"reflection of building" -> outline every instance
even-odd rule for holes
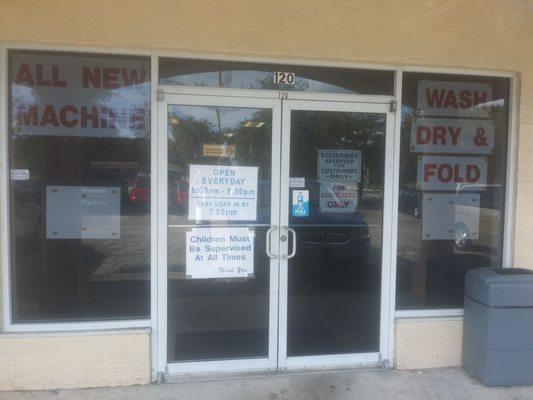
[[[100,9],[72,2],[61,10],[44,0],[32,8],[22,1],[0,6],[1,83],[0,122],[4,128],[3,181],[2,310],[0,349],[6,370],[20,373],[0,375],[0,390],[94,386],[145,383],[167,374],[258,371],[306,368],[372,366],[415,368],[459,365],[464,273],[475,267],[530,266],[529,162],[532,109],[531,8],[521,2],[509,7],[492,0],[483,8],[468,3],[374,2],[314,4],[312,13],[303,1],[271,5],[256,1],[235,7],[206,2],[188,6],[186,12],[177,12],[173,2],[137,3],[118,20]],[[359,154],[358,174],[319,176],[320,152]],[[208,275],[187,273],[187,264],[195,251],[233,260],[253,253],[253,266],[231,265],[212,265]],[[227,183],[224,176],[202,176],[191,180],[191,165],[235,172],[234,179],[245,179],[244,167],[257,169],[257,178],[239,186]],[[187,232],[216,241],[208,229],[226,229],[215,251],[187,242]],[[241,251],[227,233],[245,229],[255,248]],[[309,194],[308,210],[297,217],[291,213],[292,195]],[[120,201],[107,201],[110,190],[120,194]],[[280,83],[282,73],[295,79]]]

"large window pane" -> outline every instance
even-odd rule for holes
[[[13,314],[13,322],[70,321],[101,319],[146,318],[149,314],[150,245],[150,71],[148,58],[17,51],[9,53],[9,136],[11,267]]]
[[[406,73],[403,80],[399,204],[397,271],[397,308],[418,308],[463,307],[464,275],[472,268],[502,266],[502,246],[506,181],[509,98],[509,80],[502,78]]]

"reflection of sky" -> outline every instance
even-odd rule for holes
[[[296,80],[294,85],[275,85],[273,82],[273,72],[263,71],[222,71],[221,73],[217,72],[209,72],[179,75],[160,79],[160,84],[187,86],[218,87],[248,89],[265,89],[278,90],[276,89],[314,92],[347,93],[354,93],[338,86],[314,80],[296,76]]]
[[[18,84],[11,84],[13,108],[14,114],[19,107],[25,108],[30,105],[39,105],[39,117],[46,105],[53,105],[58,117],[62,106],[71,105],[79,110],[80,106],[103,108],[110,108],[119,111],[126,109],[129,115],[138,114],[137,109],[144,110],[145,123],[146,129],[112,128],[105,129],[84,128],[76,127],[72,128],[47,126],[43,127],[27,127],[17,130],[18,134],[81,136],[87,136],[96,137],[101,136],[124,137],[146,137],[150,127],[150,82],[114,89],[82,88],[82,66],[95,67],[104,67],[134,69],[139,71],[147,69],[146,62],[137,59],[103,58],[98,57],[28,54],[14,56],[12,60],[13,71],[18,71],[22,63],[27,63],[34,74],[36,64],[43,65],[45,79],[51,77],[51,65],[59,65],[59,78],[68,82],[68,87],[56,87],[38,86],[30,87]],[[149,80],[149,68],[145,78]],[[122,82],[119,72],[118,83]]]
[[[57,116],[63,106],[72,105],[78,109],[82,106],[113,109],[119,111],[126,109],[129,115],[138,114],[137,109],[144,110],[145,130],[131,129],[123,127],[117,128],[99,129],[77,127],[73,128],[60,127],[59,129],[50,126],[44,127],[24,127],[24,134],[55,134],[65,134],[71,136],[81,135],[94,137],[98,136],[131,137],[145,137],[150,125],[150,83],[143,84],[109,90],[81,89],[74,91],[61,88],[33,88],[16,84],[12,84],[13,110],[15,114],[17,108],[38,104],[40,117],[46,104],[53,105]]]
[[[220,107],[194,106],[176,106],[169,106],[169,113],[180,119],[194,119],[198,121],[207,121],[213,129],[216,129],[218,125],[217,109],[219,110],[220,116],[220,126],[222,131],[227,131],[236,130],[242,122],[252,119],[257,112],[261,110],[256,108]]]

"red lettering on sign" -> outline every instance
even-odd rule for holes
[[[17,74],[15,81],[16,84],[20,84],[21,85],[25,84],[28,86],[34,86],[35,84],[30,68],[27,63],[22,63]]]
[[[83,88],[110,89],[115,89],[121,87],[126,87],[140,84],[146,81],[147,71],[143,70],[120,68],[105,68],[95,67],[93,68],[85,66],[82,69],[82,84]]]
[[[80,124],[82,128],[86,128],[89,120],[90,119],[92,124],[92,128],[97,128],[98,126],[98,111],[96,107],[92,107],[92,112],[88,113],[87,110],[88,107],[82,105],[81,110]]]
[[[75,114],[73,115],[78,115],[78,111],[74,106],[68,105],[67,105],[60,110],[60,117],[59,117],[61,124],[65,127],[70,127],[68,128],[75,127],[78,123],[79,119],[70,119],[69,121],[68,114],[68,113]]]
[[[464,109],[470,108],[472,105],[471,94],[470,90],[465,89],[460,91],[460,103],[459,103],[461,108]]]
[[[55,127],[59,127],[59,122],[53,106],[51,105],[46,105],[39,125],[42,126],[51,125]]]
[[[36,85],[39,86],[51,86],[52,84],[51,80],[48,80],[44,79],[43,68],[44,67],[40,64],[37,64],[36,67]]]
[[[37,126],[38,122],[38,105],[32,105],[27,108],[20,107],[17,111],[16,116],[17,124],[20,126]]]
[[[458,143],[458,138],[462,131],[462,127],[458,127],[455,131],[453,128],[454,127],[448,127],[450,135],[452,139],[452,145],[457,145]]]
[[[453,89],[434,89],[426,88],[425,90],[426,100],[429,107],[436,108],[440,108],[467,109],[487,102],[489,94],[486,90],[479,91],[477,90],[472,91],[465,89],[459,91],[458,96]]]
[[[442,107],[443,102],[445,95],[445,90],[431,89],[427,88],[426,91],[426,98],[427,102],[430,107],[438,107],[438,108]]]
[[[118,78],[118,74],[119,72],[118,68],[103,68],[103,88],[106,89],[114,89],[119,88]]]
[[[124,86],[131,86],[136,85],[142,83],[146,81],[146,77],[147,71],[145,70],[141,70],[139,75],[139,71],[135,69],[131,69],[128,75],[128,70],[123,68],[122,70],[121,68],[121,73],[124,84]]]
[[[454,91],[452,90],[448,90],[447,93],[443,106],[445,108],[451,107],[456,109],[459,107],[458,106]]]
[[[94,88],[100,88],[101,76],[100,72],[100,68],[96,67],[93,71],[91,68],[84,66],[82,69],[82,87],[84,88],[88,88],[90,83]]]
[[[466,165],[466,168],[464,172],[464,176],[462,175],[461,166],[457,164],[453,165],[445,163],[439,165],[435,163],[429,163],[424,165],[424,182],[428,182],[431,176],[435,176],[440,183],[474,183],[478,182],[481,175],[480,169],[477,165],[471,164]]]
[[[416,135],[417,145],[425,145],[430,143],[431,141],[433,145],[448,145],[448,133],[450,137],[452,145],[457,145],[459,136],[462,132],[462,127],[455,128],[451,126],[434,126],[432,127],[421,125],[417,127]]]
[[[417,144],[427,144],[429,143],[431,139],[432,133],[430,128],[426,126],[421,125],[417,127]]]
[[[446,127],[436,126],[433,130],[433,145],[437,145],[439,140],[440,140],[442,145],[446,145]]]
[[[430,177],[435,175],[435,169],[437,168],[437,164],[435,163],[424,164],[424,182],[428,182]]]
[[[481,174],[481,172],[478,166],[476,165],[468,165],[466,169],[466,181],[469,183],[473,183],[478,182]]]

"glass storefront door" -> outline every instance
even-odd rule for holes
[[[379,362],[385,336],[380,328],[383,319],[382,278],[386,134],[392,119],[386,105],[191,95],[166,95],[159,108],[158,185],[159,190],[158,313],[158,360],[168,373],[242,371],[352,364],[375,364]]]
[[[285,101],[283,105],[283,141],[281,194],[281,252],[280,287],[282,300],[280,304],[280,367],[300,367],[365,363],[376,363],[380,361],[381,347],[383,243],[384,239],[385,153],[388,126],[393,125],[387,105],[308,101]]]

